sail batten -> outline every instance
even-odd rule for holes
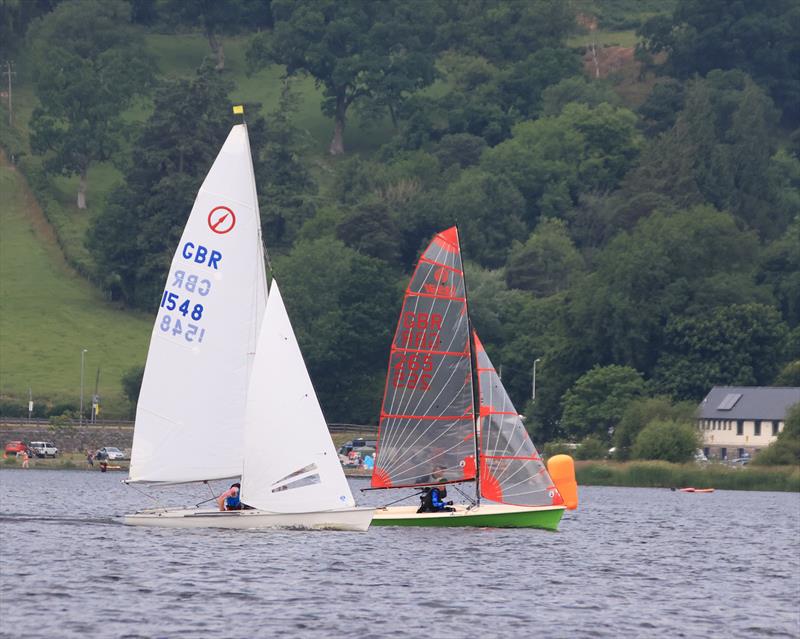
[[[457,232],[454,227],[435,236],[418,261],[407,288],[392,345],[379,426],[373,487],[418,486],[443,480],[448,482],[472,480],[475,475],[474,446],[474,419],[471,356],[464,278]]]

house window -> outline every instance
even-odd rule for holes
[[[745,449],[743,448],[739,448],[738,451],[738,458],[743,458],[745,455]]]
[[[703,447],[704,455],[708,458],[710,455],[710,448],[708,447]]]
[[[777,436],[779,433],[779,421],[773,421],[772,424],[772,436]]]
[[[742,436],[743,434],[743,421],[741,420],[737,420],[737,436]]]
[[[761,421],[757,419],[754,423],[754,436],[760,436],[761,434]]]
[[[727,448],[721,448],[720,451],[720,458],[723,460],[727,460]]]

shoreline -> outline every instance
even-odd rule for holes
[[[718,464],[677,464],[655,461],[612,462],[607,461],[577,461],[576,466],[576,476],[579,486],[605,486],[677,489],[685,487],[710,488],[721,490],[800,492],[800,465],[772,467],[751,466],[739,468]],[[94,466],[89,466],[83,454],[65,454],[53,459],[32,458],[28,470],[70,470],[100,472],[99,462],[95,461]],[[346,467],[345,477],[368,479],[371,475],[371,471]],[[129,459],[110,462],[106,472],[127,472]],[[1,469],[21,469],[22,459],[10,457],[2,460]]]

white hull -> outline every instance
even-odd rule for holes
[[[366,506],[353,508],[316,512],[278,513],[259,510],[221,511],[206,509],[152,509],[124,516],[124,524],[131,525],[182,528],[275,529],[334,530],[364,531],[368,529],[375,510]]]

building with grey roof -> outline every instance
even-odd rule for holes
[[[698,425],[702,432],[705,456],[723,460],[748,457],[771,443],[783,429],[786,416],[790,407],[800,402],[800,387],[713,387],[698,407]]]

